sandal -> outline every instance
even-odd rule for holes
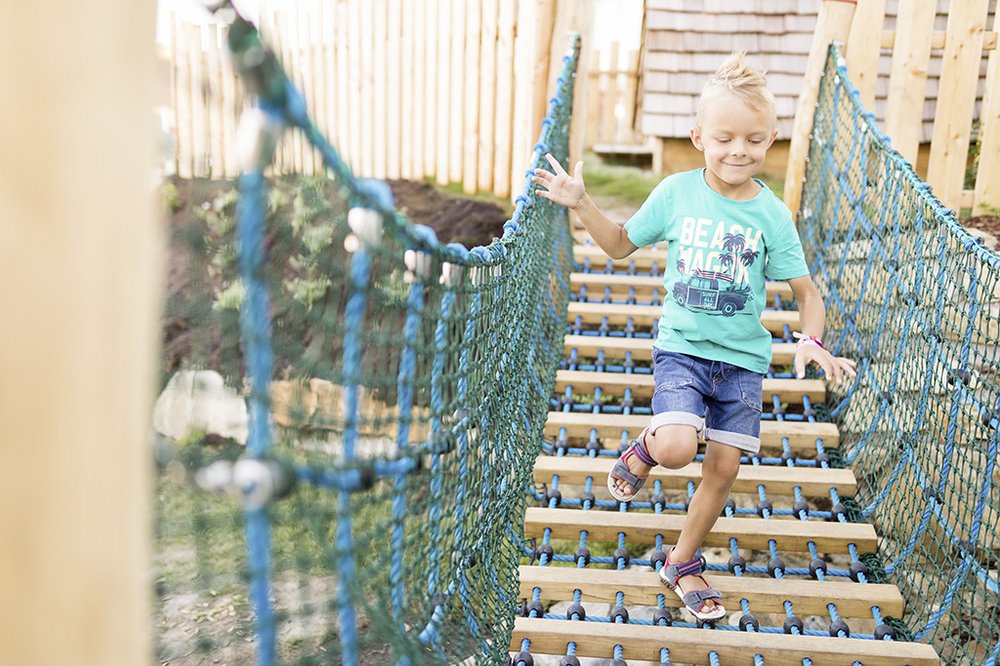
[[[636,439],[632,440],[610,471],[607,480],[607,486],[612,497],[621,502],[631,501],[638,493],[648,478],[648,476],[637,476],[628,469],[627,462],[632,456],[636,456],[645,464],[655,467],[658,463],[651,457],[645,444],[645,438],[649,428],[645,428]],[[633,493],[627,493],[619,489],[615,484],[615,480],[622,481],[631,486]]]
[[[672,549],[667,554],[666,562],[661,566],[658,573],[662,582],[677,594],[688,611],[692,613],[698,620],[714,620],[726,616],[726,610],[721,604],[722,594],[710,587],[702,575],[706,565],[704,557],[700,556],[686,562],[673,563],[669,562]],[[688,576],[698,576],[705,584],[708,589],[694,590],[684,594],[678,584],[678,580]],[[716,602],[714,608],[709,610],[703,610],[708,599]]]

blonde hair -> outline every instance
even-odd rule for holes
[[[732,94],[756,111],[769,111],[773,116],[775,105],[775,97],[767,87],[766,71],[753,70],[745,60],[745,51],[732,53],[720,66],[705,85],[697,107],[696,123],[700,126],[704,112],[710,103],[727,93]]]

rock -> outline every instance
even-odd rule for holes
[[[180,371],[174,374],[155,402],[153,416],[153,424],[156,431],[165,436],[178,439],[199,433],[220,435],[245,444],[247,436],[247,410],[245,402],[235,389],[225,386],[222,376],[213,371]]]

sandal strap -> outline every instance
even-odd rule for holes
[[[638,458],[645,464],[654,467],[658,465],[657,461],[650,455],[645,443],[645,438],[648,433],[648,429],[643,429],[637,438],[633,440],[630,446],[634,451]]]
[[[636,491],[642,487],[648,477],[639,477],[630,471],[624,461],[624,456],[617,460],[610,471],[609,476],[625,482],[629,485]]]
[[[699,610],[703,607],[705,602],[709,600],[721,600],[723,595],[714,589],[710,589],[694,590],[685,594],[682,599],[683,603],[689,608],[693,610]]]
[[[669,563],[669,552],[668,554],[668,562],[664,566],[664,575],[674,586],[679,579],[685,576],[696,574],[702,574],[704,571],[703,558],[699,556],[685,562],[681,562]]]

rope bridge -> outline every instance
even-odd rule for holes
[[[650,491],[623,505],[600,490],[619,448],[649,421],[652,377],[648,356],[659,318],[664,248],[645,248],[616,263],[588,244],[575,244],[563,210],[533,198],[529,180],[501,237],[482,249],[440,244],[429,230],[408,224],[380,183],[355,179],[310,121],[303,102],[250,25],[237,18],[229,31],[234,58],[259,103],[240,128],[245,156],[235,241],[229,215],[236,197],[220,196],[175,233],[191,288],[168,303],[168,316],[191,333],[185,368],[218,372],[229,386],[243,386],[249,413],[246,443],[198,435],[159,448],[157,588],[160,662],[213,657],[226,663],[509,664],[531,666],[541,653],[570,666],[586,656],[660,663],[938,664],[931,642],[950,663],[994,663],[997,653],[997,390],[998,259],[975,245],[880,136],[832,54],[821,91],[800,225],[815,279],[828,298],[828,339],[836,352],[858,358],[861,376],[848,388],[829,392],[820,379],[794,380],[790,367],[798,316],[787,285],[770,284],[764,322],[774,336],[774,365],[765,380],[761,455],[746,459],[726,510],[705,546],[710,579],[726,596],[731,623],[703,627],[689,622],[654,573],[681,528],[702,460],[682,470],[654,469]],[[333,180],[300,180],[292,197],[265,191],[264,169],[284,127],[300,128],[321,153]],[[565,163],[578,42],[574,39],[531,160],[533,169],[547,150]]]

